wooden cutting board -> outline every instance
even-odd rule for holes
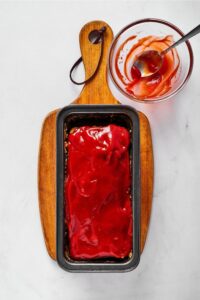
[[[52,259],[56,260],[56,118],[59,108],[46,116],[42,127],[39,154],[38,177],[38,189],[40,214],[43,232],[47,250]],[[107,60],[109,48],[113,37],[113,33],[110,27],[105,22],[99,21],[94,21],[85,25],[80,32],[80,46],[84,64],[86,77],[87,78],[93,73],[99,58],[101,44],[91,44],[88,38],[89,33],[93,30],[102,28],[102,26],[106,26],[102,58],[98,72],[93,79],[84,86],[79,97],[72,103],[83,104],[120,104],[118,100],[114,98],[108,86],[107,79]],[[141,178],[141,225],[140,248],[142,253],[144,247],[147,235],[151,211],[153,187],[153,156],[151,134],[150,126],[148,120],[144,114],[139,111],[140,128],[140,132]]]

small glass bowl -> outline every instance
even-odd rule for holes
[[[185,34],[181,30],[174,25],[164,20],[151,18],[147,18],[136,21],[130,24],[124,28],[118,33],[114,39],[110,49],[109,58],[109,71],[112,79],[117,88],[126,96],[133,100],[140,102],[144,102],[149,103],[161,101],[168,99],[173,96],[179,91],[181,90],[188,80],[191,74],[193,67],[193,52],[189,41],[182,44],[177,47],[177,51],[180,59],[180,64],[178,72],[170,90],[164,95],[152,98],[144,99],[138,99],[131,95],[125,90],[123,85],[119,79],[116,73],[115,66],[115,57],[118,50],[125,40],[133,35],[137,35],[137,40],[141,38],[145,37],[149,35],[160,36],[172,35],[175,42]]]

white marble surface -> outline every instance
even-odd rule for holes
[[[192,44],[195,57],[195,63],[192,76],[186,88],[171,101],[154,105],[139,105],[127,102],[148,115],[152,127],[155,161],[155,184],[151,222],[147,243],[138,268],[133,272],[121,274],[73,274],[62,271],[48,256],[44,245],[39,216],[37,193],[37,161],[40,131],[43,118],[48,112],[57,107],[65,106],[79,94],[80,88],[71,84],[68,78],[68,73],[72,64],[79,56],[78,33],[83,24],[94,19],[103,19],[111,25],[115,33],[128,23],[136,19],[146,17],[160,17],[175,23],[186,32],[200,22],[200,2],[142,2],[124,1],[118,2],[114,1],[46,2],[0,2],[0,175],[0,300],[37,300],[41,299],[56,300],[97,300],[104,299],[179,300],[200,299],[200,184],[199,180],[200,168],[200,57],[200,36],[193,39]],[[127,100],[112,87],[113,92],[124,104]]]

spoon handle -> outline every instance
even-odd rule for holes
[[[200,25],[199,25],[193,29],[188,33],[185,35],[180,39],[169,47],[162,51],[161,54],[163,55],[165,54],[173,48],[186,41],[197,34],[200,33]]]

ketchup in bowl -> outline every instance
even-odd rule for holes
[[[173,49],[163,56],[163,64],[158,72],[148,77],[141,77],[140,71],[134,66],[134,62],[141,53],[148,50],[155,50],[160,52],[172,45],[174,41],[172,35],[162,36],[162,37],[150,35],[142,38],[138,40],[136,35],[133,35],[125,40],[118,49],[115,58],[114,64],[116,73],[121,85],[126,92],[139,100],[157,98],[167,93],[172,87],[178,73],[180,65],[180,61],[179,56],[176,49]],[[148,68],[151,69],[155,67],[149,62]]]

